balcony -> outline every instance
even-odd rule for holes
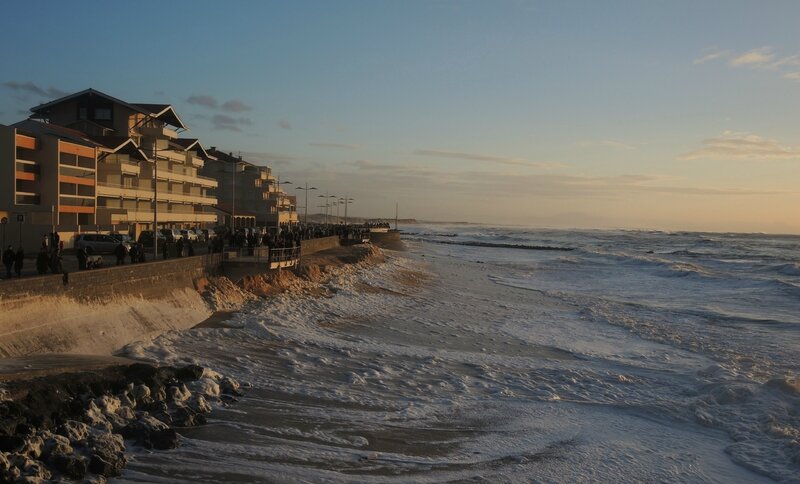
[[[17,191],[15,197],[15,203],[18,205],[40,205],[40,195],[30,192],[23,192]]]
[[[176,131],[166,127],[140,127],[139,132],[142,136],[160,138],[165,138],[174,139],[178,138],[178,134]]]
[[[97,187],[97,197],[103,197],[152,200],[153,192],[152,185],[148,183],[140,183],[139,185],[123,186],[101,183]],[[213,206],[217,204],[217,198],[212,196],[196,195],[170,191],[158,190],[158,200],[180,203],[188,203]]]
[[[200,212],[186,213],[158,210],[158,223],[211,223],[217,221],[217,215],[213,213]],[[125,213],[121,213],[113,217],[117,220],[129,222],[153,222],[153,211],[135,211],[129,210]]]

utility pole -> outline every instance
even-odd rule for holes
[[[396,202],[396,206],[395,223],[395,231],[399,230],[398,229],[398,202]]]
[[[308,183],[306,182],[304,187],[296,187],[296,189],[304,190],[305,191],[304,224],[307,225],[308,205],[308,191],[311,190],[317,190],[317,188],[315,187],[308,187]]]
[[[158,141],[157,137],[154,137],[153,142],[153,157],[154,167],[153,192],[154,190],[153,205],[154,209],[153,214],[153,246],[154,250],[153,255],[153,260],[157,260],[158,252],[158,230],[157,226],[158,220],[157,215],[158,211],[157,202],[157,186],[158,164],[157,158],[158,154],[157,141]]]

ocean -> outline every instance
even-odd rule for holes
[[[420,224],[403,227],[408,251],[387,253],[382,265],[340,267],[320,292],[285,293],[250,304],[219,327],[172,333],[126,348],[127,355],[170,363],[197,363],[250,384],[237,404],[215,409],[207,425],[182,431],[182,447],[171,452],[135,452],[119,482],[580,482],[585,481],[800,482],[800,236],[609,230],[553,230],[471,225]]]

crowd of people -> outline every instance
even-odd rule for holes
[[[266,230],[255,228],[217,229],[216,235],[208,241],[207,253],[222,253],[226,248],[234,250],[245,249],[251,256],[256,247],[275,249],[299,248],[303,240],[333,236],[338,236],[344,241],[359,242],[368,238],[369,229],[389,227],[389,223],[379,222],[358,225],[288,224]],[[58,233],[43,235],[41,246],[35,260],[37,274],[64,274],[63,257],[64,244]],[[128,244],[123,239],[112,251],[118,265],[124,265],[128,259],[131,264],[144,263],[147,259],[147,252],[143,244],[135,242]],[[176,240],[159,241],[159,251],[164,260],[174,257],[190,257],[195,255],[195,243],[187,239],[180,238]],[[25,252],[21,246],[15,249],[10,245],[2,252],[2,261],[6,271],[6,278],[22,277],[25,261]],[[85,247],[74,249],[79,271],[97,268],[103,265],[102,256],[88,253]]]

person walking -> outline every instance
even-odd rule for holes
[[[182,237],[177,240],[176,245],[176,256],[179,258],[183,256],[183,250],[184,244],[183,239]]]
[[[7,249],[3,253],[2,262],[6,268],[7,276],[9,280],[12,276],[12,269],[14,262],[15,258],[15,254],[11,245],[9,245]]]
[[[14,270],[18,278],[20,278],[23,267],[24,259],[24,249],[20,246],[17,251],[15,255],[14,264]]]

